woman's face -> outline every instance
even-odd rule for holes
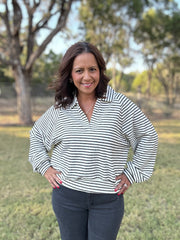
[[[99,82],[100,78],[100,71],[96,60],[93,54],[91,53],[82,53],[75,58],[73,63],[72,72],[71,74],[74,84],[78,90],[78,96],[95,96],[95,90]]]

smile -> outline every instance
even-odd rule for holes
[[[93,83],[82,83],[83,86],[87,88],[90,88],[91,87]]]

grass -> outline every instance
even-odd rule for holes
[[[51,188],[45,178],[37,174],[32,173],[31,165],[28,163],[29,133],[30,128],[14,126],[15,127],[0,127],[0,184],[1,188],[0,195],[0,231],[2,240],[54,240],[59,239],[59,229],[51,205]],[[159,148],[155,170],[151,179],[147,182],[135,184],[129,189],[125,195],[125,213],[119,234],[117,240],[179,240],[180,238],[180,211],[179,202],[180,196],[179,192],[180,180],[179,158],[180,154],[180,124],[179,120],[167,119],[153,122],[156,128],[159,136]]]
[[[156,125],[155,124],[159,137],[159,148],[155,170],[151,179],[147,182],[139,184],[135,184],[127,193],[125,196],[126,206],[126,212],[123,221],[118,240],[176,240],[180,239],[180,232],[177,230],[180,229],[180,216],[179,197],[180,175],[179,162],[180,150],[179,146],[180,142],[180,122],[177,120],[163,120]]]

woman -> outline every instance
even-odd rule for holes
[[[108,85],[109,79],[105,74],[106,69],[104,60],[101,54],[96,47],[86,42],[78,42],[70,47],[65,54],[60,65],[57,81],[54,86],[56,92],[55,97],[56,103],[46,111],[34,125],[31,131],[30,142],[30,152],[29,159],[35,171],[43,175],[49,182],[53,188],[52,199],[53,208],[57,218],[60,230],[62,240],[115,240],[124,214],[124,206],[123,193],[129,188],[132,183],[145,181],[152,175],[157,151],[157,135],[152,125],[139,108],[126,97],[120,93],[117,93]],[[132,161],[127,162],[128,151],[131,146],[134,153]],[[47,154],[53,149],[51,157]]]

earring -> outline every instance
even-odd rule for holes
[[[73,81],[71,77],[69,80],[70,83],[73,83]]]

